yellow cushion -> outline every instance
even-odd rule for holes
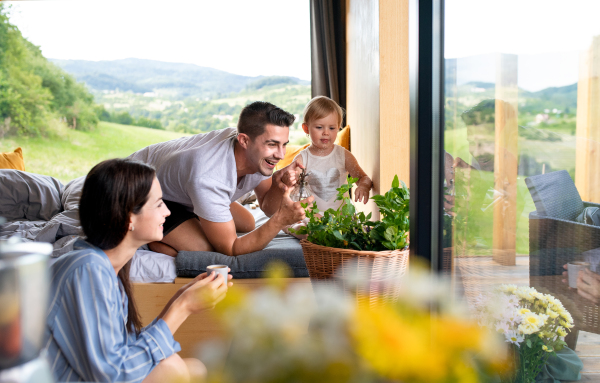
[[[308,147],[311,143],[300,146],[296,145],[288,145],[286,149],[286,153],[284,159],[279,162],[276,167],[276,171],[290,164],[299,152],[303,150]],[[335,144],[339,145],[349,150],[350,140],[350,126],[348,125],[338,133]]]
[[[310,145],[310,143],[302,146],[294,145],[287,145],[286,150],[286,152],[284,157],[285,158],[280,161],[279,162],[276,167],[276,171],[290,164],[299,152],[306,148]]]
[[[0,169],[14,169],[18,170],[25,171],[25,167],[22,153],[22,149],[19,147],[13,151],[15,152],[0,153]]]
[[[336,144],[341,146],[348,150],[350,150],[350,126],[348,125],[340,131],[337,136],[335,143]]]

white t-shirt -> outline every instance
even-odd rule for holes
[[[344,201],[336,201],[337,193],[336,189],[347,182],[347,177],[348,173],[345,167],[345,149],[338,145],[334,145],[332,152],[326,156],[317,156],[311,153],[308,148],[301,151],[296,157],[301,156],[308,175],[307,180],[313,193],[314,199],[320,212],[323,212],[331,208],[336,210]]]
[[[249,191],[254,189],[264,180],[270,177],[257,173],[244,176],[238,184],[234,149],[237,133],[236,128],[227,128],[203,134],[199,134],[152,145],[133,153],[129,158],[154,166],[163,192],[163,199],[184,205],[198,216],[212,222],[226,222],[231,221],[230,204]]]

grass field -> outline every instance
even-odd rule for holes
[[[11,151],[18,147],[22,147],[26,171],[54,177],[65,183],[73,179],[86,174],[94,165],[103,160],[118,157],[125,157],[142,148],[151,144],[173,139],[186,135],[181,133],[101,122],[95,130],[88,132],[77,131],[69,129],[63,130],[53,138],[37,137],[33,138],[21,137],[11,137],[0,139],[0,152]]]
[[[457,218],[455,222],[455,243],[461,243],[464,254],[469,255],[491,255],[493,238],[493,207],[494,199],[498,197],[493,195],[494,181],[494,173],[489,171],[478,171],[469,185],[470,189],[469,196],[465,200],[470,200],[469,208],[457,209]],[[534,156],[537,161],[548,163],[551,167],[550,172],[563,169],[570,171],[575,168],[575,156],[576,138],[572,136],[565,136],[561,142],[551,142],[531,140],[519,136],[518,147],[520,156],[526,155]],[[518,254],[529,254],[529,213],[535,210],[535,206],[525,182],[526,176],[518,175],[517,180],[517,195],[516,250]],[[445,131],[445,149],[455,157],[460,157],[468,163],[472,163],[472,157],[469,151],[466,128]],[[466,188],[457,178],[456,189]]]

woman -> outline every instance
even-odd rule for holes
[[[184,360],[176,354],[181,348],[172,336],[189,315],[214,306],[225,297],[228,282],[220,275],[201,275],[180,290],[151,324],[143,328],[132,295],[128,276],[130,261],[139,247],[152,241],[159,241],[163,238],[162,224],[170,213],[163,203],[161,188],[152,167],[130,160],[114,159],[97,164],[87,176],[80,201],[80,221],[87,239],[77,241],[74,251],[62,256],[52,267],[51,291],[44,346],[47,359],[57,381],[134,382],[188,381],[203,374],[204,367],[198,359]]]

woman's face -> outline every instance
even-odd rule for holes
[[[162,191],[158,179],[155,177],[150,191],[148,200],[142,208],[139,214],[132,214],[131,219],[134,230],[129,232],[135,239],[145,243],[162,240],[163,236],[163,225],[165,218],[171,214],[162,199]]]

